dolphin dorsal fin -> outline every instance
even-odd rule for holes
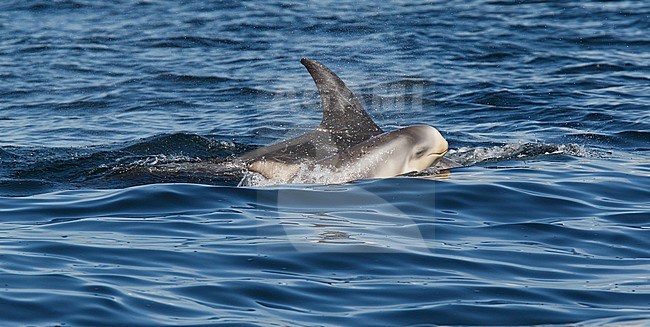
[[[345,134],[347,139],[352,143],[365,140],[372,137],[383,133],[382,129],[376,124],[364,109],[360,102],[354,94],[339,77],[321,63],[310,59],[302,58],[301,62],[307,69],[314,81],[319,91],[321,99],[321,104],[323,108],[323,118],[318,129],[326,131],[334,135],[339,134]]]

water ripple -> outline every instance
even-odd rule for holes
[[[131,0],[101,3],[83,0],[25,0],[0,3],[0,241],[0,325],[262,325],[267,326],[360,325],[421,325],[648,324],[650,249],[648,241],[650,132],[648,4],[642,1],[597,1],[333,2],[166,2]],[[321,60],[348,83],[380,126],[388,130],[421,123],[435,125],[450,142],[449,157],[465,167],[381,180],[365,180],[342,185],[301,185],[236,189],[244,168],[231,160],[240,153],[312,130],[321,121],[318,92],[298,59],[305,57]]]

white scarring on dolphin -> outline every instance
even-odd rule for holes
[[[323,110],[323,118],[320,124],[315,130],[295,138],[245,153],[238,158],[246,164],[247,170],[260,174],[274,183],[341,183],[359,179],[372,178],[385,178],[424,170],[442,160],[448,149],[448,143],[436,129],[427,125],[410,126],[386,133],[378,127],[362,106],[360,102],[339,77],[323,65],[313,60],[303,58],[301,62],[309,71],[320,93]],[[453,165],[453,162],[442,162],[444,166]]]

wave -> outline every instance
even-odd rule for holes
[[[6,6],[12,10],[17,10],[38,11],[36,12],[44,11],[67,10],[83,9],[84,8],[92,7],[91,3],[87,2],[83,2],[70,0],[52,0],[54,1],[42,0],[30,1],[16,1],[14,6]]]
[[[77,110],[84,109],[82,110],[92,109],[94,110],[102,108],[106,108],[111,105],[111,101],[87,100],[80,100],[76,101],[62,103],[58,103],[53,105],[53,109],[58,110]]]
[[[599,144],[606,148],[631,148],[636,151],[643,149],[647,149],[650,141],[650,132],[635,130],[628,130],[612,133],[614,134],[596,133],[575,133],[567,134],[564,138],[582,143],[586,143],[586,142]]]
[[[117,151],[125,152],[136,155],[156,155],[161,154],[174,155],[172,154],[207,157],[228,157],[244,147],[229,141],[222,141],[204,137],[196,134],[178,133],[173,134],[155,136],[137,141],[130,145],[118,149]]]
[[[594,36],[589,36],[577,38],[569,38],[565,41],[583,45],[591,45],[600,46],[605,45],[610,46],[614,44],[624,45],[628,46],[634,46],[645,47],[650,45],[650,40],[645,39],[641,38],[620,38],[613,35],[596,35]]]
[[[632,66],[626,68],[624,66],[607,63],[591,63],[587,64],[581,64],[562,68],[554,72],[554,74],[563,75],[579,75],[591,73],[614,72],[624,71],[624,70],[632,68]]]
[[[8,159],[15,158],[18,157],[14,154],[10,152],[0,148],[0,159]]]
[[[230,45],[240,45],[246,42],[245,41],[232,39],[191,36],[174,36],[176,37],[154,38],[150,38],[141,40],[144,44],[148,44],[149,47],[174,47],[183,48],[201,46]]]
[[[595,152],[590,151],[580,145],[572,143],[568,144],[554,144],[532,143],[520,143],[516,144],[507,144],[502,146],[482,147],[465,147],[450,150],[446,157],[458,163],[463,166],[469,166],[489,162],[494,162],[514,160],[526,160],[535,158],[539,159],[544,156],[564,155],[580,157],[588,157],[595,156]]]
[[[258,40],[254,42],[242,39],[227,38],[207,37],[191,36],[179,36],[159,38],[149,38],[138,41],[142,47],[155,48],[177,48],[216,47],[222,47],[224,46],[242,50],[244,49],[251,50],[261,50],[269,46],[268,42]]]
[[[564,177],[574,181],[571,187],[549,178],[544,171],[487,183],[478,176],[466,176],[462,182],[437,182],[421,179],[390,179],[341,185],[283,186],[260,189],[188,184],[159,184],[112,190],[75,190],[18,198],[0,198],[0,207],[11,214],[3,215],[2,230],[11,230],[12,238],[5,240],[3,262],[12,269],[3,277],[9,291],[0,294],[0,305],[18,308],[2,318],[6,321],[32,322],[31,310],[39,312],[38,319],[56,321],[65,315],[67,324],[92,325],[108,320],[117,325],[138,323],[144,325],[220,322],[219,318],[212,319],[215,309],[238,322],[304,321],[345,325],[379,321],[389,325],[445,324],[452,325],[479,325],[488,320],[497,325],[591,323],[598,325],[634,323],[647,321],[647,273],[648,243],[641,219],[614,222],[600,219],[627,209],[648,213],[636,200],[628,199],[624,187],[601,180],[584,180],[584,175],[570,171]],[[30,291],[10,292],[22,288],[51,290],[38,296]],[[610,199],[596,205],[592,198]],[[639,197],[649,195],[646,188]],[[31,272],[26,280],[24,270]]]
[[[11,160],[11,165],[3,164],[1,172],[11,175],[15,179],[14,183],[19,184],[23,181],[45,181],[47,185],[65,188],[76,188],[90,186],[101,188],[124,187],[153,183],[172,182],[198,182],[234,185],[239,181],[239,177],[233,177],[231,172],[237,171],[237,167],[220,167],[218,163],[250,148],[233,142],[215,140],[192,134],[179,133],[175,134],[155,136],[130,143],[107,146],[84,148],[28,149],[15,149],[12,156],[5,159]],[[212,173],[207,170],[208,165],[213,168]],[[181,164],[185,166],[174,167]]]
[[[637,144],[644,144],[647,146],[650,142],[650,131],[633,130],[630,130],[626,131],[616,132],[616,136],[626,140],[626,141],[631,142],[637,142]]]
[[[160,74],[154,77],[156,80],[165,81],[169,81],[177,83],[205,84],[216,84],[230,82],[236,82],[238,81],[230,78],[214,76],[208,76],[186,75],[181,75],[170,73],[163,73],[165,74]]]

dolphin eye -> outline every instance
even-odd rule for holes
[[[415,157],[420,157],[424,155],[425,153],[425,149],[421,149],[417,151],[415,155],[417,156]]]

